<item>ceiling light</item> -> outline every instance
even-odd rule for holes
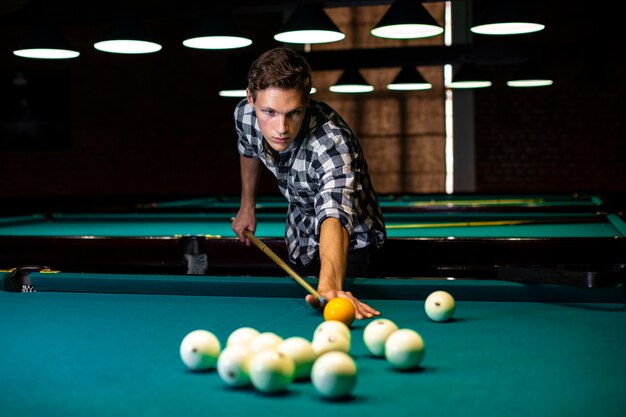
[[[219,96],[224,97],[233,97],[242,98],[246,97],[246,89],[244,88],[238,88],[235,87],[231,88],[226,88],[222,90],[219,91]],[[311,94],[315,94],[318,90],[314,87],[312,87],[310,93]]]
[[[324,11],[320,3],[298,6],[282,28],[280,32],[275,35],[274,39],[280,42],[304,44],[328,43],[343,40],[345,36]]]
[[[116,22],[106,34],[102,41],[96,42],[93,46],[98,50],[105,52],[125,54],[144,54],[156,52],[162,48],[147,32],[139,20],[131,18],[125,18]]]
[[[246,47],[252,44],[252,40],[241,35],[236,29],[232,16],[228,15],[212,15],[204,20],[190,35],[187,39],[183,41],[183,45],[190,48],[201,49],[209,49],[213,50],[220,49],[232,49]]]
[[[367,82],[357,69],[346,69],[337,82],[329,88],[331,92],[342,93],[362,93],[374,91],[374,87]]]
[[[521,66],[515,77],[507,82],[507,86],[514,87],[534,87],[549,86],[553,84],[553,80],[546,76],[538,64],[527,63]]]
[[[246,97],[246,89],[236,88],[225,88],[227,89],[220,90],[218,94],[222,97],[237,98],[242,98]]]
[[[449,88],[462,89],[481,88],[490,87],[493,83],[488,79],[486,78],[480,69],[476,64],[469,63],[467,64],[463,64],[454,75],[452,81],[448,86]]]
[[[375,27],[371,30],[371,34],[378,37],[396,39],[408,39],[432,37],[441,34],[444,30],[418,0],[395,0],[391,5],[385,14]]]
[[[519,1],[504,1],[500,0],[488,2],[484,11],[471,29],[472,33],[491,35],[506,35],[530,33],[540,31],[546,26],[538,22],[531,15],[528,4],[525,4]]]
[[[387,87],[390,90],[406,91],[417,90],[426,90],[432,88],[432,84],[426,81],[418,70],[412,66],[407,66],[402,68],[402,69],[394,79],[392,83],[388,84]]]
[[[27,37],[20,48],[13,51],[14,55],[27,58],[48,59],[65,59],[76,58],[81,54],[78,51],[71,49],[68,43],[59,30],[47,25],[40,25],[33,28],[33,29]]]

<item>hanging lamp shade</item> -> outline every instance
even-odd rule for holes
[[[525,63],[519,69],[515,77],[507,82],[507,86],[514,87],[536,87],[549,86],[553,84],[553,80],[545,74],[545,72],[538,63]]]
[[[142,22],[138,19],[129,17],[120,19],[112,25],[110,29],[104,36],[102,40],[94,44],[95,49],[105,52],[125,54],[144,54],[157,52],[163,48],[146,30]]]
[[[452,80],[448,87],[458,89],[462,89],[481,88],[490,87],[492,83],[483,73],[477,64],[468,63],[462,65],[454,75]]]
[[[331,92],[342,93],[362,93],[374,91],[374,87],[368,83],[356,68],[349,68],[344,71],[336,83],[329,88]]]
[[[498,0],[500,1],[491,1],[486,5],[484,10],[470,30],[474,33],[489,35],[509,35],[530,33],[540,31],[544,29],[545,25],[541,24],[532,14],[528,2]]]
[[[372,35],[383,38],[398,39],[410,39],[431,37],[441,34],[444,30],[418,0],[395,0],[375,27],[371,31]]]
[[[69,59],[78,57],[80,53],[69,46],[68,42],[59,30],[49,25],[38,25],[33,28],[20,47],[13,51],[14,55],[25,58],[48,59]]]
[[[333,22],[323,9],[322,4],[317,3],[298,6],[278,33],[273,38],[279,42],[305,44],[328,43],[342,40],[346,37]]]
[[[242,35],[237,29],[234,20],[230,14],[224,14],[222,15],[213,15],[206,18],[200,25],[196,27],[188,37],[183,41],[183,45],[190,48],[218,50],[219,49],[232,49],[246,47],[252,44],[252,40]]]
[[[432,88],[432,84],[426,81],[420,72],[414,66],[404,66],[391,83],[386,86],[390,90],[403,91],[422,90],[426,90]]]

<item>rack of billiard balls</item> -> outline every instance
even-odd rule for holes
[[[189,332],[182,340],[179,351],[181,359],[188,369],[195,371],[205,371],[215,369],[224,383],[230,387],[239,388],[252,386],[259,392],[270,395],[284,392],[293,381],[310,379],[319,395],[329,399],[345,398],[351,394],[356,384],[358,367],[350,354],[351,336],[349,324],[338,319],[343,315],[327,314],[325,309],[325,320],[316,327],[311,340],[301,337],[290,337],[285,339],[273,332],[261,332],[252,327],[241,327],[229,334],[224,349],[215,334],[207,330],[200,329]],[[419,367],[424,357],[424,342],[420,334],[413,329],[400,328],[389,318],[376,318],[365,326],[362,340],[373,357],[384,357],[396,369],[407,370]],[[424,304],[425,312],[431,320],[439,322],[449,320],[455,312],[454,298],[446,291],[436,291],[428,296]],[[355,317],[353,312],[344,316],[350,324]],[[351,310],[340,302],[339,313]]]

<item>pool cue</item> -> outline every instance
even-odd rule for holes
[[[326,303],[326,299],[309,284],[266,245],[249,230],[245,229],[242,233],[248,239],[258,248],[268,256],[290,276],[319,301],[321,306],[324,307]]]
[[[405,229],[457,227],[469,227],[492,226],[520,225],[549,224],[578,223],[594,223],[599,221],[598,214],[596,217],[573,219],[557,219],[535,220],[510,220],[488,221],[453,222],[445,223],[421,223],[409,224],[387,225],[386,229]]]

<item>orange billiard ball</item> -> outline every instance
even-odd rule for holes
[[[328,301],[324,309],[323,314],[326,321],[333,320],[340,321],[349,326],[351,325],[355,318],[355,308],[351,301],[345,298],[338,297]]]

